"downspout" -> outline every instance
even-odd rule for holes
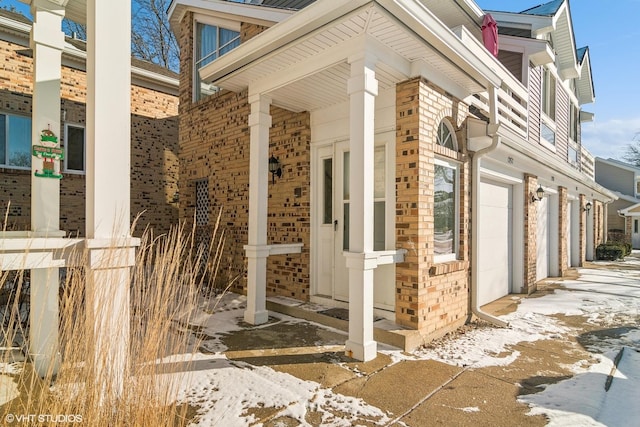
[[[500,124],[498,120],[497,92],[497,88],[493,86],[489,88],[489,97],[490,121],[487,128],[487,135],[492,137],[492,141],[489,146],[476,151],[472,156],[472,211],[471,216],[472,232],[471,243],[472,241],[471,266],[471,312],[479,318],[500,327],[507,327],[508,323],[481,310],[478,304],[479,290],[479,280],[478,273],[480,244],[479,243],[479,222],[481,221],[480,210],[479,190],[480,184],[480,161],[483,156],[499,147],[501,143],[501,138],[498,134]]]

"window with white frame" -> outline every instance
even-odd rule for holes
[[[18,168],[22,168],[26,169],[31,167],[31,128],[32,126],[30,117],[6,114],[0,114],[0,167]]]
[[[78,125],[66,124],[65,128],[64,151],[65,149],[64,166],[64,170],[67,172],[85,173],[85,128]]]
[[[570,144],[568,148],[568,162],[573,166],[577,168],[578,164],[578,151],[577,147],[576,147],[571,144]]]
[[[437,157],[434,162],[434,254],[436,262],[445,262],[457,259],[459,226],[459,165],[454,161]],[[436,140],[438,144],[454,151],[458,150],[454,129],[449,120],[443,119],[437,128]]]
[[[578,142],[579,115],[579,109],[576,105],[571,104],[569,111],[569,134],[571,141]]]
[[[436,262],[454,261],[457,257],[458,248],[459,200],[459,166],[454,162],[446,160],[440,158],[436,158],[434,168],[434,254]]]
[[[542,78],[542,109],[549,119],[555,121],[556,117],[556,113],[555,109],[556,105],[556,79],[552,72],[545,67]]]
[[[216,92],[217,88],[201,82],[199,72],[201,68],[238,46],[240,42],[239,23],[235,29],[222,27],[223,26],[196,21],[194,43],[194,98],[197,100]],[[234,26],[229,23],[229,27]]]

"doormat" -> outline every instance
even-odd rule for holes
[[[350,320],[349,319],[349,313],[348,309],[340,308],[331,308],[325,310],[319,311],[316,313],[325,315],[334,318],[346,321]],[[384,318],[376,316],[375,315],[373,321],[375,322]]]

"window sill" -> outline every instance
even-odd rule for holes
[[[469,265],[469,261],[459,260],[445,262],[432,265],[429,270],[429,276],[435,276],[447,274],[468,269]]]

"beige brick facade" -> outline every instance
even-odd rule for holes
[[[441,120],[447,117],[454,126],[460,126],[466,117],[466,106],[422,79],[413,79],[396,85],[396,117],[397,121],[396,140],[396,237],[398,246],[409,249],[404,261],[396,266],[396,323],[420,330],[424,336],[433,338],[466,321],[469,304],[469,208],[470,190],[469,167],[464,155],[435,144],[435,133]],[[444,158],[450,158],[461,162],[459,190],[460,198],[460,238],[457,261],[445,263],[434,263],[434,159],[436,154]]]
[[[568,201],[568,193],[566,187],[559,187],[558,190],[559,215],[558,219],[559,229],[559,234],[558,238],[559,244],[558,271],[560,276],[564,276],[567,272],[569,268],[569,246],[567,228],[569,222],[567,205]]]
[[[537,206],[535,202],[532,202],[532,198],[536,193],[538,186],[537,177],[526,173],[524,176],[524,254],[523,267],[524,273],[523,292],[529,294],[535,291],[536,287],[537,249]]]
[[[240,274],[241,278],[232,289],[242,292],[246,287],[244,245],[248,242],[249,133],[248,120],[249,106],[246,92],[236,93],[224,91],[194,102],[192,98],[191,73],[182,72],[180,86],[181,109],[180,120],[180,157],[183,166],[180,173],[180,217],[188,221],[194,218],[196,207],[196,182],[202,180],[208,181],[208,203],[211,222],[222,208],[222,224],[225,229],[227,242],[224,260],[229,269],[222,272],[221,286]],[[310,209],[310,117],[308,113],[295,113],[276,107],[271,107],[272,122],[269,153],[282,162],[282,177],[269,184],[267,240],[269,244],[288,243],[303,243],[302,254],[269,256],[267,267],[267,293],[305,300],[309,299]],[[191,69],[192,18],[188,16],[183,23],[181,37],[181,65],[183,70]],[[247,39],[265,27],[243,26]]]
[[[178,158],[177,97],[160,91],[132,85],[131,148],[131,221],[140,213],[137,235],[147,226],[151,227],[158,233],[166,232],[171,224],[175,224],[178,218],[176,206],[171,203],[177,188]],[[3,89],[0,93],[0,113],[31,116],[32,72],[32,58],[25,54],[25,45],[0,40],[0,59],[4,65],[2,71]],[[31,171],[6,168],[0,168],[0,205],[4,211],[9,204],[7,227],[13,229],[30,229],[30,191]],[[63,178],[60,183],[60,228],[72,235],[84,235],[85,227],[85,179],[84,174],[63,172]],[[65,142],[64,127],[66,123],[85,127],[86,76],[84,71],[63,65],[61,87],[61,122],[60,143],[63,148]]]

